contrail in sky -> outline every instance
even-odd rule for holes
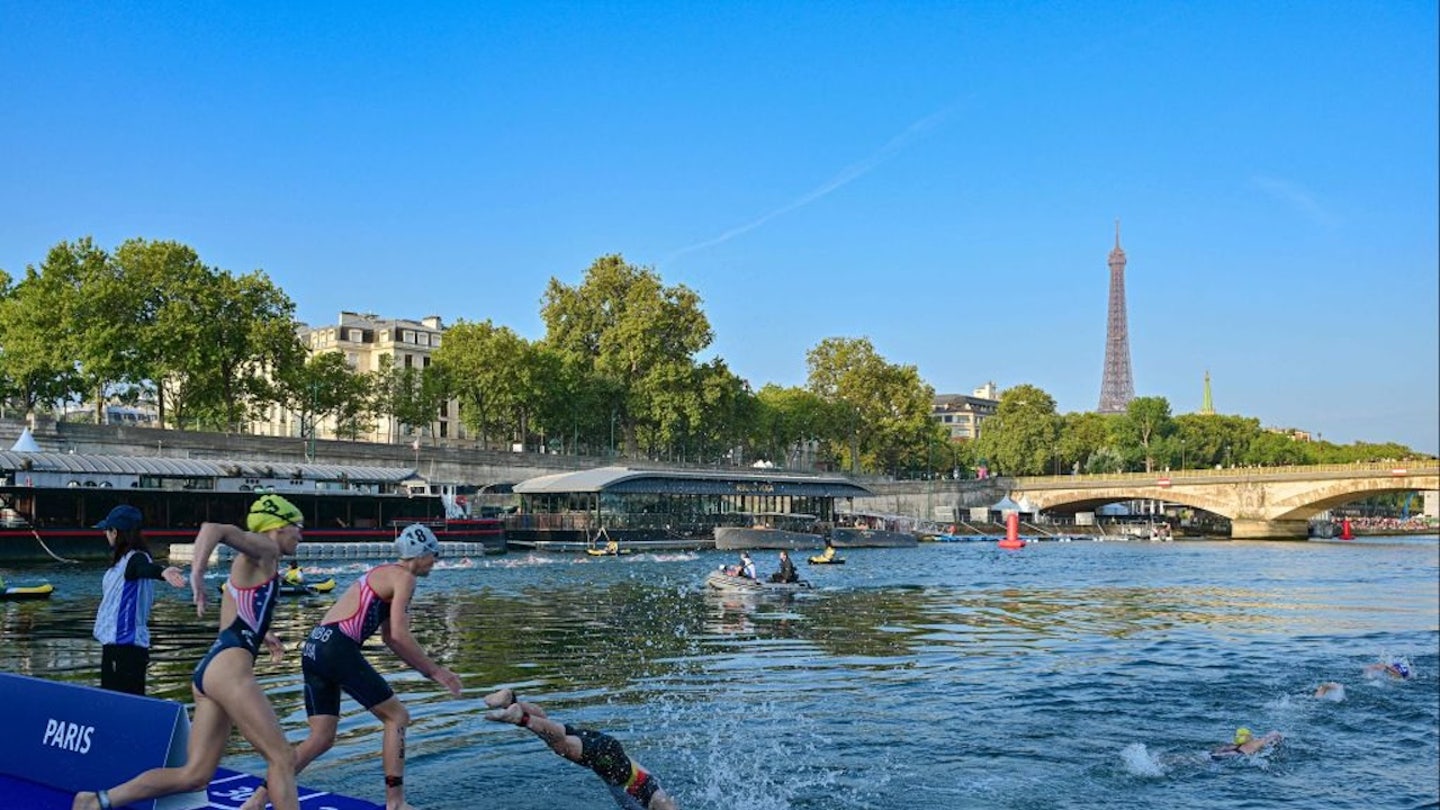
[[[1338,222],[1338,218],[1321,204],[1314,194],[1302,186],[1284,179],[1270,176],[1257,176],[1250,178],[1253,184],[1271,196],[1291,206],[1314,222],[1323,226],[1335,226]]]
[[[666,263],[686,254],[718,245],[755,229],[778,217],[816,201],[868,173],[918,140],[941,123],[953,110],[954,106],[943,109],[917,120],[871,155],[864,159],[845,168],[822,185],[775,209],[710,239],[679,249],[666,258]]]

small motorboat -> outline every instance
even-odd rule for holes
[[[732,593],[791,593],[810,589],[812,584],[805,580],[789,583],[774,582],[765,580],[759,580],[727,573],[721,568],[707,574],[705,582],[706,588]]]
[[[818,555],[808,557],[808,562],[813,565],[840,565],[845,564],[846,559],[842,557],[832,557],[828,558]]]
[[[48,599],[54,591],[54,586],[47,582],[31,585],[14,585],[4,588],[0,588],[0,600],[19,600]]]

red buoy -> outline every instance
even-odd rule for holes
[[[1019,519],[1018,514],[1012,512],[1006,516],[1006,537],[1002,540],[998,542],[998,547],[1006,549],[1016,549],[1024,547],[1024,543],[1019,537],[1018,531],[1019,527]]]

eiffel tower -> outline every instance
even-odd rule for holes
[[[1120,245],[1120,223],[1116,220],[1115,248],[1109,253],[1110,282],[1106,349],[1101,393],[1098,412],[1103,414],[1126,413],[1129,402],[1135,397],[1131,368],[1125,297],[1124,275],[1126,264],[1126,256]]]

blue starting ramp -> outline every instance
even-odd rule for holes
[[[184,764],[190,724],[184,705],[178,703],[0,672],[0,693],[6,700],[5,734],[0,734],[0,810],[69,810],[75,793],[114,786],[150,768],[178,766]],[[261,778],[221,768],[206,791],[147,800],[124,806],[130,810],[226,810],[239,807],[261,783]],[[308,810],[379,810],[382,805],[302,787],[300,791],[301,807]]]

